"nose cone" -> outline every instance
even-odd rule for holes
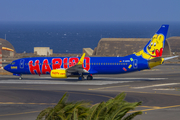
[[[3,68],[7,71],[11,70],[9,69],[9,65],[7,65]]]

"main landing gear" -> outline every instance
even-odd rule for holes
[[[79,80],[84,80],[84,77],[83,76],[79,76],[78,79]]]
[[[93,78],[93,76],[92,75],[88,75],[87,78],[87,80],[92,80]]]
[[[93,76],[92,75],[88,75],[87,78],[87,80],[93,80]],[[82,75],[78,77],[78,80],[84,80],[84,76]]]
[[[20,75],[19,78],[19,80],[22,80],[22,75]]]

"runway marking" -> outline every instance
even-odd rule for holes
[[[122,87],[131,86],[129,85],[124,85],[120,86],[115,86],[107,87],[103,87],[92,89],[87,89],[90,90],[99,90],[111,88]]]
[[[171,88],[173,89],[168,88],[166,89],[152,89],[155,90],[165,90],[163,91],[172,90],[170,91],[174,90],[178,90],[180,89]]]
[[[146,70],[141,70],[144,71],[159,71],[159,69],[144,69]]]
[[[1,116],[9,116],[16,115],[27,114],[40,112],[42,111],[29,111],[31,112],[27,112],[17,113],[8,114],[0,115]]]
[[[80,92],[82,93],[78,92],[71,92],[67,91],[67,93],[71,93],[80,94],[91,95],[104,97],[112,99],[113,98],[115,97],[113,97],[100,94],[94,94],[84,93]],[[64,92],[65,94],[65,91],[53,91],[56,92]]]
[[[0,104],[23,104],[36,105],[56,105],[58,103],[28,103],[16,102],[18,103],[14,102],[0,102]]]
[[[165,84],[157,84],[148,86],[136,87],[130,87],[133,89],[141,89],[153,87],[166,86],[172,85],[176,85],[180,84],[180,83],[167,83]]]
[[[9,104],[30,104],[35,105],[33,104],[45,105],[49,105],[47,104],[51,105],[55,105],[58,103],[21,103],[7,102],[0,102],[1,105],[1,103],[4,104],[2,103]],[[73,92],[68,92],[67,90],[67,93],[83,94],[87,95],[91,95],[104,97],[112,99],[113,98],[115,97],[113,97],[99,94],[91,94],[87,93]],[[8,114],[0,115],[1,116],[9,116],[16,115],[27,114],[39,112],[39,113],[42,111],[31,111],[29,112],[16,113]],[[65,94],[65,91],[53,91],[56,92],[64,92]]]
[[[160,80],[169,79],[167,78],[111,78],[105,77],[107,78],[103,77],[99,77],[97,78],[108,79],[112,79],[125,80]]]
[[[123,83],[132,82],[140,80],[163,80],[168,78],[111,78],[97,77],[100,79],[105,79],[103,80],[88,80],[80,81],[69,79],[71,80],[34,80],[36,79],[30,80],[12,80],[14,79],[10,80],[0,80],[0,84],[54,84],[58,85],[56,84],[64,85],[62,84],[73,85],[105,85],[114,84]]]
[[[118,80],[120,81],[106,80],[101,81],[103,80],[93,80],[77,81],[66,81],[68,80],[64,81],[65,80],[61,81],[63,80],[59,81],[45,80],[0,80],[0,84],[49,84],[47,85],[51,84],[55,84],[58,85],[56,84],[60,85],[58,84],[62,85],[60,84],[75,85],[105,85],[114,84],[121,83],[134,82],[132,81],[122,81]]]
[[[147,109],[141,110],[131,111],[127,113],[130,113],[136,112],[139,111],[143,111],[141,112],[146,111],[148,111],[162,109],[171,108],[176,107],[180,107],[180,105],[174,105],[176,106],[172,106],[158,107],[154,106],[156,107],[152,107],[152,109]],[[16,113],[8,114],[0,115],[1,116],[7,116],[18,115],[27,114],[40,112],[39,113],[42,111],[31,111],[29,112]],[[151,106],[137,106],[140,107],[150,107],[151,108]]]
[[[137,106],[137,107],[150,108],[160,108],[157,106]]]
[[[139,111],[143,111],[141,112],[145,111],[149,111],[156,110],[169,108],[180,107],[180,105],[176,105],[172,106],[168,106],[162,107],[157,107],[150,109],[139,110],[127,112],[130,113],[136,112]]]
[[[180,95],[176,94],[171,94],[165,93],[161,93],[147,92],[143,92],[133,91],[129,91],[115,90],[96,90],[99,91],[105,91],[118,92],[119,94],[119,92],[132,93],[137,93],[150,94],[158,94],[163,95],[176,96],[180,96]]]

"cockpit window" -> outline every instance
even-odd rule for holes
[[[14,65],[15,63],[16,62],[12,62],[11,65]]]

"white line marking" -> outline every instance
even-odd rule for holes
[[[54,78],[43,76],[45,77],[40,77],[26,78],[28,79],[24,78],[23,80],[18,80],[18,79],[17,77],[15,81],[14,78],[11,78],[7,80],[0,80],[0,84],[61,84],[78,85],[103,85],[114,84],[123,83],[132,82],[140,80],[163,80],[168,78],[118,78],[98,77],[94,77],[95,80],[90,80],[78,81],[77,78],[58,79],[52,79]]]
[[[103,85],[112,84],[123,83],[132,82],[130,81],[96,81],[98,80],[94,81],[93,80],[91,81],[87,81],[89,80],[83,81],[57,81],[41,80],[2,80],[1,79],[0,84],[62,84],[77,85]]]
[[[109,77],[104,76],[106,77],[94,77],[94,79],[109,79],[107,80],[111,79],[114,80],[112,79],[126,80],[158,80],[169,79],[167,78],[123,78],[111,77],[107,76]],[[49,79],[56,80],[56,79],[49,77],[42,77],[36,76],[38,77],[32,77],[32,79]],[[77,77],[70,77],[68,78],[66,79],[73,79],[77,80]],[[11,79],[16,78],[18,78],[18,76],[12,76]],[[0,76],[3,77],[11,77],[9,76]],[[23,78],[25,79],[29,77],[27,77],[27,76]]]
[[[168,83],[166,84],[159,84],[147,86],[137,87],[130,87],[133,89],[140,89],[154,87],[165,86],[172,85],[176,85],[180,84],[180,83]]]
[[[109,79],[116,80],[164,80],[169,78],[116,78],[102,77],[95,77],[95,78],[99,79],[97,78],[102,79],[107,80],[105,79],[111,80]]]
[[[176,89],[172,88],[174,89],[152,89],[155,90],[165,90],[163,91],[172,90],[178,90]]]

